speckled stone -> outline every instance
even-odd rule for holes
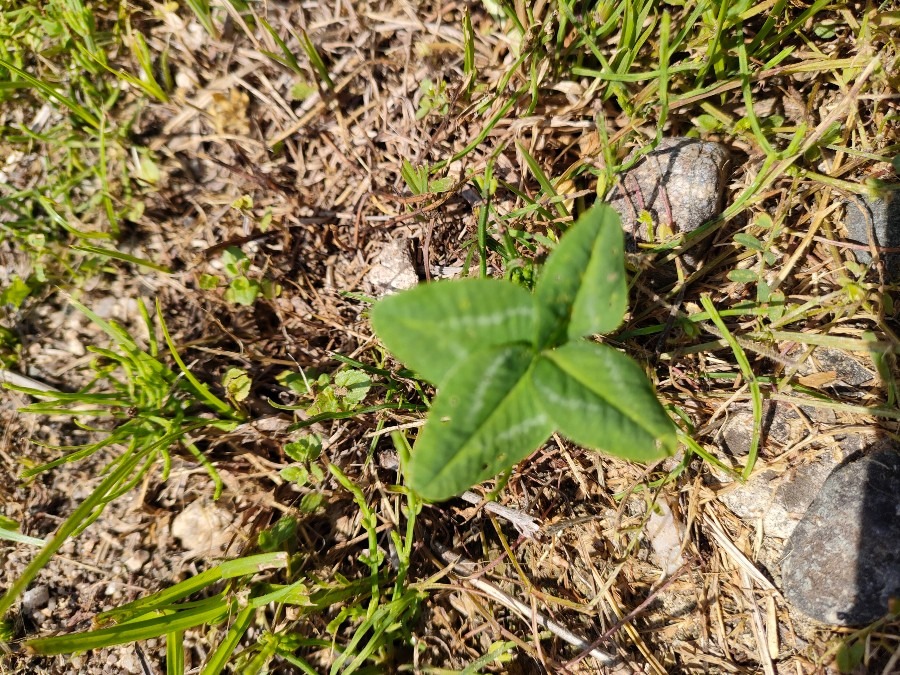
[[[871,242],[869,228],[871,223],[874,245],[892,248],[900,247],[900,196],[895,192],[884,192],[880,198],[855,197],[845,203],[845,216],[844,221],[850,240],[867,245]],[[900,279],[900,253],[888,254],[882,252],[881,257],[885,264],[886,271],[893,281]],[[869,252],[856,250],[854,254],[858,261],[866,264],[872,260]]]
[[[393,240],[386,243],[376,257],[373,265],[366,275],[366,280],[371,286],[377,295],[387,295],[409,289],[417,285],[418,279],[412,257],[406,240]]]
[[[829,476],[818,495],[789,539],[782,571],[783,588],[786,599],[802,613],[820,622],[841,625],[862,625],[878,619],[887,612],[890,599],[900,597],[900,452],[894,445],[883,445],[870,454],[841,465]]]
[[[836,463],[831,455],[823,454],[814,461],[784,472],[769,470],[755,471],[752,478],[745,483],[734,483],[732,489],[724,491],[717,496],[736,516],[749,523],[761,521],[764,535],[784,539],[790,536],[817,495],[819,490]]]
[[[621,177],[621,181],[611,193],[609,203],[619,213],[629,246],[633,251],[638,243],[647,242],[649,238],[648,227],[638,219],[643,210],[649,213],[656,228],[656,236],[691,232],[721,213],[729,166],[729,156],[724,147],[716,143],[681,137],[661,139],[657,147],[635,166]]]
[[[851,387],[857,387],[873,381],[875,376],[873,370],[869,370],[858,358],[865,358],[867,363],[871,363],[871,357],[858,357],[836,349],[825,347],[817,347],[813,353],[811,359],[807,360],[799,372],[805,375],[813,372],[834,372],[837,379],[836,385],[843,385]],[[817,367],[814,371],[812,367],[814,362]]]

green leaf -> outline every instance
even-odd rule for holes
[[[244,277],[238,277],[231,281],[224,295],[226,301],[233,304],[237,304],[245,306],[249,306],[254,303],[260,292],[260,286],[257,282]]]
[[[250,393],[252,382],[246,371],[238,368],[229,368],[226,372],[223,378],[223,385],[225,389],[227,397],[234,401],[239,402],[245,400]]]
[[[337,413],[342,411],[342,408],[333,389],[330,386],[317,393],[312,405],[306,411],[308,415],[313,416],[325,413]]]
[[[199,283],[199,287],[203,290],[213,290],[217,288],[219,284],[219,278],[213,275],[207,274],[200,274]]]
[[[315,460],[320,455],[322,447],[322,438],[317,434],[309,434],[301,437],[296,441],[285,444],[283,448],[286,455],[296,462],[306,462]]]
[[[735,242],[749,249],[761,252],[765,251],[765,247],[761,241],[756,237],[747,233],[736,233],[733,238]]]
[[[563,237],[546,262],[536,285],[535,295],[540,309],[538,344],[542,347],[557,346],[567,339],[571,340],[590,335],[608,333],[618,327],[627,308],[627,288],[624,267],[624,238],[618,214],[606,204],[599,204],[584,213]]]
[[[657,399],[650,383],[641,368],[628,357],[607,346],[589,342],[575,342],[542,354],[531,373],[531,378],[543,408],[561,432],[576,443],[632,460],[649,461],[658,459],[674,452],[677,444],[674,426]]]
[[[406,469],[407,483],[424,498],[436,501],[449,498],[519,462],[541,445],[553,431],[553,424],[540,405],[528,375],[535,355],[530,348],[518,345],[507,345],[480,350],[447,374],[446,381],[433,401],[428,422],[420,433]]]
[[[226,273],[229,277],[236,277],[242,275],[250,267],[250,261],[240,248],[233,246],[229,246],[224,251],[221,258],[224,269]]]
[[[334,392],[342,401],[346,406],[351,407],[357,405],[363,401],[371,387],[371,379],[364,371],[356,369],[349,369],[338,372],[334,377]]]
[[[303,496],[300,503],[300,510],[304,513],[313,513],[321,506],[324,501],[324,496],[320,493],[310,493]]]
[[[301,394],[306,394],[310,393],[309,385],[302,372],[296,373],[292,371],[283,371],[276,376],[276,381],[283,386],[290,389],[296,393]]]
[[[292,465],[284,468],[279,471],[279,476],[283,479],[289,482],[295,483],[301,486],[305,485],[309,479],[309,471],[302,465]]]
[[[291,516],[287,516],[282,518],[270,528],[259,533],[258,538],[258,545],[261,550],[267,552],[271,552],[282,549],[284,544],[289,540],[295,537],[297,528],[297,520]]]
[[[400,294],[386,297],[371,309],[372,326],[386,347],[401,361],[433,384],[440,385],[449,371],[477,350],[515,342],[532,342],[535,334],[536,314],[532,297],[522,288],[498,279],[467,279],[422,285]]]
[[[722,123],[714,116],[707,114],[702,114],[693,119],[695,123],[702,131],[709,133],[714,133],[723,127]]]
[[[434,180],[429,183],[428,188],[430,193],[435,194],[446,192],[452,188],[457,182],[453,177],[445,177],[445,178]]]
[[[752,283],[758,280],[758,274],[752,270],[744,269],[735,269],[729,271],[726,275],[729,280],[738,283]]]
[[[11,304],[14,308],[18,309],[31,292],[29,285],[17,275],[12,275],[8,286],[0,294],[0,304],[4,305]]]
[[[412,193],[417,195],[427,193],[428,184],[428,171],[427,167],[414,167],[408,160],[404,158],[401,167],[401,175]]]
[[[248,210],[252,209],[254,205],[254,201],[252,195],[244,194],[236,199],[232,202],[231,207],[237,210]]]
[[[849,673],[853,672],[855,668],[861,664],[865,654],[865,644],[863,641],[842,644],[837,652],[835,660],[838,668],[841,673]]]
[[[304,101],[318,91],[317,88],[313,85],[301,80],[293,84],[290,90],[290,96],[292,101]]]

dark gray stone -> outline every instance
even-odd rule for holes
[[[650,239],[647,225],[638,218],[643,211],[648,212],[656,229],[655,240],[665,239],[674,234],[691,232],[720,213],[729,169],[729,155],[722,145],[681,137],[662,139],[656,148],[625,174],[610,196],[609,203],[620,215],[630,249],[634,251],[637,243],[646,243]]]
[[[884,191],[878,199],[865,196],[856,196],[845,203],[845,224],[849,239],[862,244],[893,248],[900,247],[900,196],[894,191]],[[879,255],[884,262],[886,271],[893,281],[900,278],[900,253],[883,253]],[[867,264],[872,260],[869,252],[857,250],[853,253],[859,262]]]
[[[761,431],[759,446],[761,454],[772,456],[780,454],[779,449],[802,440],[809,434],[809,428],[791,404],[779,401],[764,400],[762,408]],[[724,422],[716,435],[715,440],[729,461],[743,463],[750,450],[753,430],[753,416],[752,407],[744,404],[731,407]],[[833,424],[835,419],[833,412],[826,409],[803,406],[801,410],[810,420],[823,424]]]
[[[887,612],[890,599],[900,597],[900,453],[893,445],[884,445],[868,455],[841,465],[829,476],[815,500],[790,537],[782,570],[783,590],[788,601],[803,614],[823,623],[842,625],[862,625],[878,619]]]
[[[840,350],[826,347],[817,347],[812,355],[819,372],[828,371],[834,372],[840,383],[854,387],[870,382],[875,378],[874,373],[866,368],[857,358]],[[811,364],[808,360],[800,372],[805,375],[812,372]],[[871,362],[870,358],[866,359]]]

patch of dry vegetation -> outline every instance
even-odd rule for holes
[[[760,555],[763,534],[715,499],[721,471],[703,457],[744,466],[721,450],[716,434],[735,404],[753,399],[728,338],[734,335],[767,399],[829,410],[783,443],[761,443],[757,467],[782,472],[839,449],[836,439],[851,427],[896,434],[896,291],[879,259],[868,272],[853,261],[841,225],[843,200],[896,178],[889,161],[898,154],[896,15],[860,3],[754,6],[539,3],[415,4],[387,0],[362,3],[213,3],[211,34],[186,6],[149,5],[90,8],[111,69],[140,73],[132,45],[143,35],[164,100],[123,81],[98,133],[82,133],[87,122],[7,69],[12,88],[0,88],[0,166],[5,288],[16,274],[31,286],[20,307],[5,309],[5,367],[68,392],[89,382],[89,347],[109,344],[98,328],[68,304],[69,295],[145,339],[135,300],[158,301],[179,352],[197,377],[217,391],[228,368],[242,368],[252,382],[240,427],[193,438],[225,482],[223,507],[234,513],[230,552],[253,551],[257,535],[283,517],[296,517],[296,568],[275,581],[365,579],[370,542],[355,498],[327,473],[301,487],[278,474],[291,461],[283,451],[312,402],[279,379],[284,370],[331,373],[349,358],[375,380],[365,404],[406,406],[317,421],[309,428],[324,439],[323,456],[358,486],[376,520],[377,547],[392,556],[391,532],[407,528],[392,428],[413,439],[428,395],[379,348],[366,321],[366,274],[386,241],[408,240],[421,278],[444,275],[449,267],[505,273],[527,285],[553,239],[576,211],[613,187],[634,148],[648,148],[661,136],[692,135],[725,143],[733,157],[724,217],[683,240],[664,241],[633,257],[632,312],[616,343],[641,360],[692,444],[678,459],[647,467],[598,456],[555,439],[515,469],[498,500],[541,525],[537,538],[524,537],[502,517],[462,501],[424,506],[416,521],[408,581],[425,589],[419,607],[369,658],[367,672],[438,672],[438,668],[483,672],[605,672],[600,659],[582,654],[585,643],[617,658],[609,672],[813,673],[831,666],[838,645],[864,639],[872,673],[898,651],[896,621],[862,634],[813,626],[789,611]],[[15,638],[84,628],[92,615],[193,575],[206,565],[182,554],[170,535],[170,520],[189,503],[210,501],[213,483],[188,453],[176,448],[167,484],[157,468],[57,556],[36,583],[49,587],[54,604],[16,613]],[[29,436],[64,446],[86,441],[86,434],[65,421],[16,415],[26,397],[9,392],[4,402],[3,512],[32,536],[47,536],[99,479],[101,457],[58,468],[19,488],[18,469],[57,457],[57,450],[24,443]],[[291,653],[325,673],[357,626],[328,627],[345,605],[343,599],[316,613],[270,610],[242,638],[251,655],[269,634],[303,636]],[[108,672],[107,657],[129,672],[162,672],[162,640],[141,647],[98,651],[72,661],[7,654],[4,669],[14,672]],[[816,345],[854,350],[873,337],[885,356],[878,381],[852,388],[797,373]],[[62,88],[77,86],[59,57],[82,38],[15,32],[15,17],[5,9],[7,40],[18,40],[18,69]],[[663,502],[680,526],[683,564],[666,579],[646,537],[649,515]],[[263,289],[248,307],[229,299],[222,255],[236,246],[250,259],[245,276]],[[170,274],[72,247],[90,242],[56,224],[51,204],[71,229],[109,233],[102,246],[168,268]],[[686,250],[703,251],[702,264],[661,285],[651,279],[654,266]],[[752,234],[775,257],[763,274],[768,295],[734,270],[761,270],[761,254],[734,240],[737,233]],[[215,635],[195,630],[186,636],[188,667],[199,666]],[[20,572],[33,551],[21,544],[2,555],[6,584]],[[404,164],[427,170],[431,187],[413,195]],[[489,167],[499,184],[488,205],[477,182]],[[541,616],[586,641],[579,649],[551,632]],[[728,326],[723,334],[700,303],[707,293]],[[447,550],[463,556],[475,566],[453,568]],[[278,656],[269,672],[299,672]],[[477,580],[524,604],[503,603]],[[127,563],[139,550],[150,555],[141,565]],[[85,88],[71,95],[87,108]]]

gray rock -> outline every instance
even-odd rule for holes
[[[865,384],[873,380],[876,375],[855,357],[843,351],[827,347],[817,347],[809,359],[805,361],[799,371],[803,376],[816,372],[834,372],[838,383],[855,387]],[[870,358],[866,359],[871,362]]]
[[[790,536],[815,498],[828,476],[837,465],[839,457],[861,448],[865,437],[859,433],[849,434],[834,434],[822,438],[836,438],[843,453],[826,444],[815,443],[812,450],[806,450],[804,455],[808,457],[817,445],[821,450],[814,459],[790,468],[765,466],[761,458],[750,479],[744,483],[734,481],[724,472],[713,472],[721,485],[716,497],[733,513],[753,528],[761,522],[764,535],[782,540]],[[802,442],[807,439],[810,432],[808,424],[791,405],[783,402],[764,401],[760,457],[778,456],[778,449]],[[751,408],[742,406],[733,411],[720,429],[716,440],[725,458],[737,470],[746,463],[753,431],[753,416]],[[831,426],[837,421],[832,411],[805,407],[803,415],[815,424]],[[782,543],[771,543],[776,559],[781,555]]]
[[[41,608],[45,607],[50,599],[48,586],[43,585],[39,585],[25,591],[22,597],[22,605],[23,609],[26,613],[30,614]]]
[[[900,247],[900,198],[895,191],[885,191],[880,198],[855,197],[845,203],[845,223],[849,239],[867,245],[872,243],[878,246],[893,248]],[[900,253],[886,253],[881,255],[888,275],[895,280],[900,277]],[[854,251],[857,261],[868,264],[871,260],[871,254],[866,251]],[[870,226],[874,241],[870,236]]]
[[[366,279],[378,295],[382,295],[395,293],[412,288],[418,283],[418,279],[412,257],[408,248],[408,242],[404,240],[394,240],[386,243],[378,254],[372,267],[366,275]]]
[[[640,214],[645,211],[649,213],[655,228],[655,241],[664,239],[674,234],[691,232],[720,213],[729,169],[729,155],[722,145],[681,137],[662,139],[656,148],[623,176],[611,195],[609,203],[620,215],[630,249],[635,250],[637,243],[649,242],[650,236],[646,222],[641,222]]]
[[[763,534],[785,540],[790,536],[817,495],[821,487],[837,463],[830,454],[823,454],[814,461],[783,472],[766,469],[754,473],[751,479],[719,494],[718,498],[737,516],[746,521],[762,521]]]
[[[829,476],[817,497],[789,539],[782,571],[783,589],[787,600],[799,611],[820,622],[841,625],[862,625],[878,619],[887,612],[889,599],[900,597],[900,462],[900,451],[892,445],[886,445],[865,456],[841,465]]]
[[[768,455],[776,455],[778,449],[799,441],[809,434],[809,428],[793,406],[785,402],[766,400],[763,403],[761,433],[759,446],[761,453],[765,448]],[[735,407],[729,411],[728,418],[721,427],[716,437],[716,442],[729,459],[739,460],[742,464],[750,450],[753,428],[753,415],[751,406],[740,405]],[[803,406],[802,411],[810,420],[823,424],[833,424],[835,420],[834,414],[831,410]]]

